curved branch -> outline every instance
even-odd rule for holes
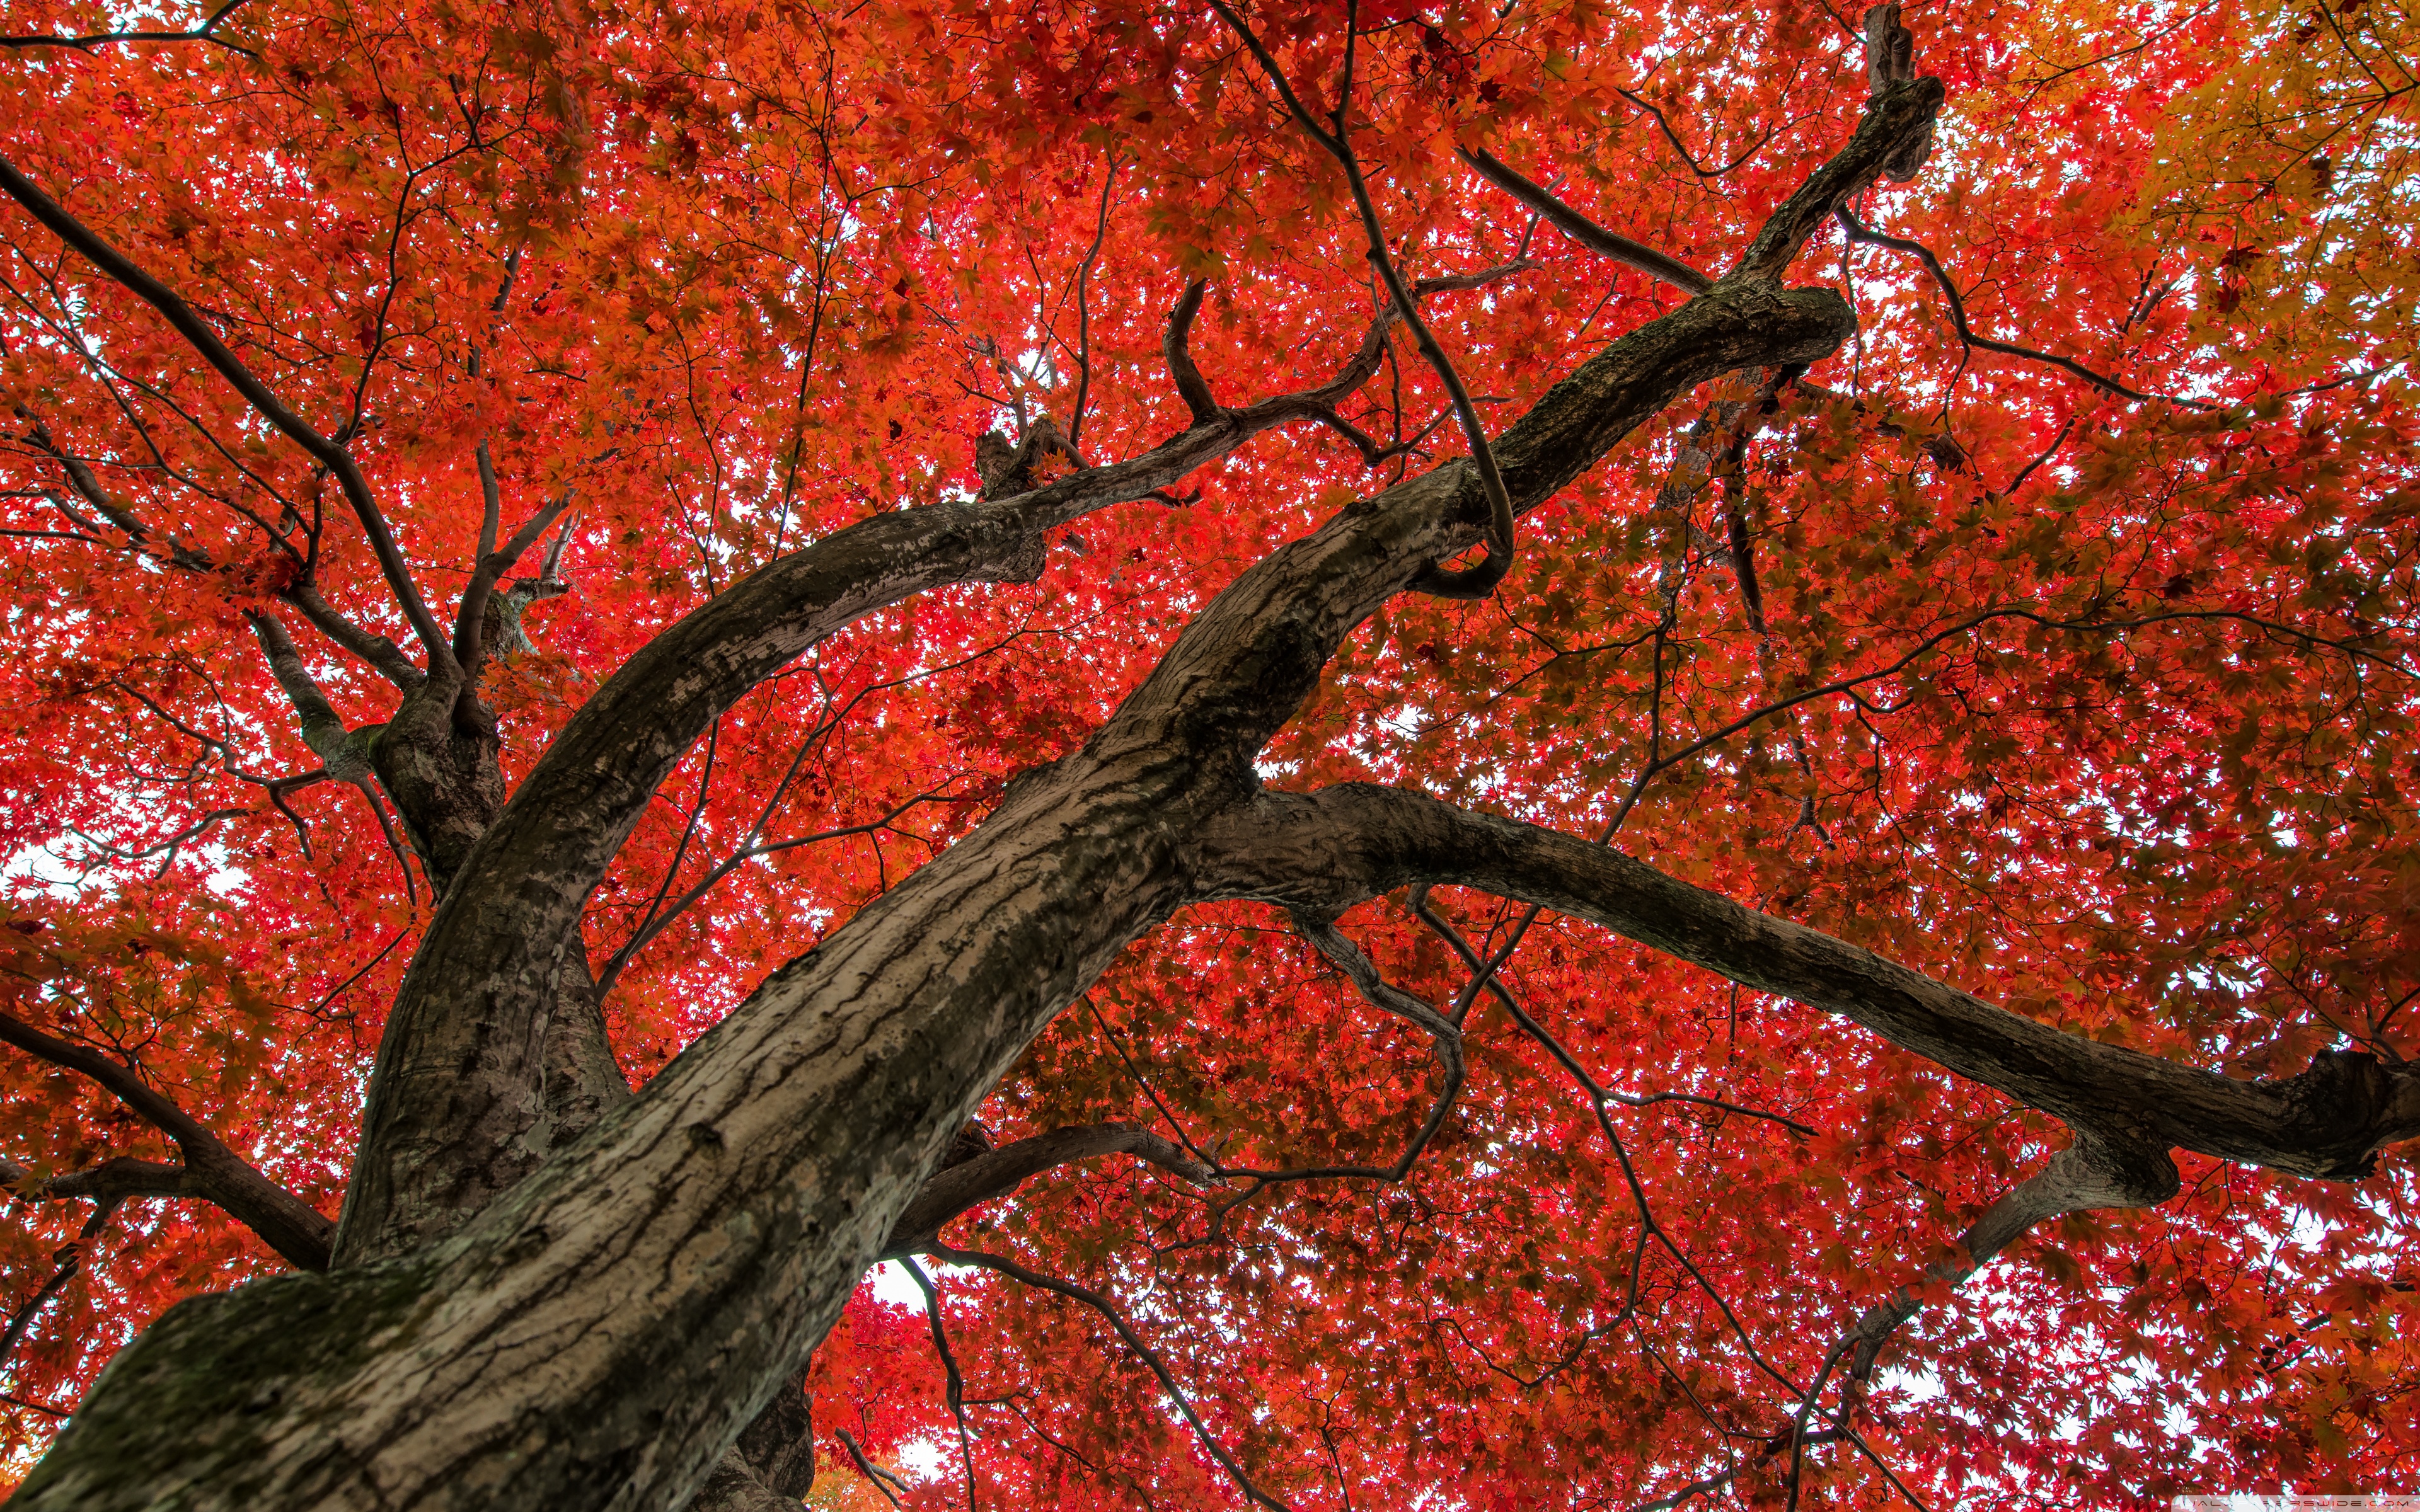
[[[56,1039],[8,1015],[0,1015],[0,1040],[44,1061],[88,1077],[173,1140],[186,1158],[178,1195],[205,1197],[242,1222],[298,1270],[326,1270],[335,1226],[295,1195],[272,1181],[131,1068],[89,1047]],[[112,1162],[88,1174],[96,1179],[118,1166],[115,1180],[158,1181],[168,1168],[137,1162],[138,1169]],[[112,1200],[98,1192],[59,1195],[89,1195],[105,1201]],[[152,1189],[143,1195],[168,1195]]]
[[[1173,384],[1197,424],[1214,421],[1223,410],[1189,352],[1189,335],[1207,286],[1205,279],[1190,281],[1171,312],[1162,347]]]
[[[937,1353],[945,1369],[945,1400],[954,1421],[964,1471],[970,1512],[975,1510],[975,1475],[971,1458],[970,1438],[964,1405],[964,1377],[946,1333],[941,1298],[936,1285],[913,1258],[903,1258],[900,1262],[923,1295],[924,1310]]]
[[[2162,402],[2206,411],[2219,407],[2206,402],[2171,395],[2145,393],[2127,387],[2065,357],[1982,336],[1972,331],[1962,296],[1934,254],[1921,242],[1874,231],[1865,226],[1844,203],[1834,211],[1849,239],[1862,244],[1879,246],[1916,256],[1920,260],[1947,300],[1955,332],[1967,347],[2053,365],[2102,391],[2138,402]]]
[[[1014,1193],[1027,1179],[1060,1165],[1113,1153],[1130,1153],[1197,1186],[1218,1181],[1219,1174],[1171,1142],[1138,1125],[1118,1121],[1060,1129],[1001,1146],[936,1173],[897,1220],[878,1258],[893,1258],[923,1252],[937,1242],[938,1229],[973,1208]]]
[[[2174,1147],[2304,1177],[2354,1180],[2368,1173],[2381,1146],[2420,1134],[2420,1070],[2387,1066],[2364,1052],[2322,1052],[2301,1075],[2280,1082],[2249,1083],[2062,1032],[1968,995],[1860,948],[1676,880],[1619,851],[1532,825],[1469,812],[1408,791],[1354,783],[1306,795],[1268,794],[1209,830],[1196,856],[1197,898],[1256,897],[1295,907],[1335,908],[1413,883],[1467,885],[1572,915],[1740,982],[1855,1021],[1901,1047],[2059,1119],[2103,1148],[2145,1164]]]
[[[1359,995],[1373,1006],[1411,1022],[1431,1036],[1433,1052],[1443,1073],[1443,1086],[1425,1117],[1389,1166],[1334,1165],[1269,1169],[1220,1166],[1220,1176],[1249,1178],[1256,1184],[1239,1203],[1267,1185],[1302,1180],[1358,1178],[1395,1183],[1403,1181],[1437,1134],[1458,1099],[1467,1076],[1460,1026],[1419,998],[1387,982],[1364,951],[1334,927],[1332,916],[1324,910],[1296,909],[1292,913],[1295,928],[1351,980]]]
[[[896,1486],[902,1490],[910,1489],[895,1476],[875,1465],[855,1438],[846,1428],[835,1429],[836,1436],[860,1472],[895,1509],[902,1505],[892,1487]]]
[[[1697,177],[1705,180],[1725,177],[1745,164],[1770,141],[1777,129],[1770,128],[1737,157],[1723,166],[1711,169],[1700,163],[1677,132],[1664,111],[1651,100],[1629,89],[1616,88],[1623,99],[1651,116],[1668,143]]]

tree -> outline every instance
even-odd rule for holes
[[[2390,4],[2097,7],[1870,11],[1092,4],[227,4],[194,19],[33,0],[5,38],[10,918],[1,936],[12,1428],[26,1507],[770,1507],[804,1492],[854,1504],[2074,1504],[2207,1490],[2420,1487],[2411,1138],[2419,1134],[2414,727],[2412,16]],[[921,1320],[861,1289],[880,1256],[946,1261]]]

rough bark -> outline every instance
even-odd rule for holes
[[[398,1254],[511,1169],[481,1151],[519,1147],[540,1113],[545,1012],[580,903],[688,740],[751,684],[854,614],[908,592],[1013,564],[1034,531],[1187,471],[1183,438],[1136,462],[990,505],[884,515],[762,571],[658,639],[582,710],[472,854],[425,942],[387,1032],[340,1259],[393,1258],[182,1304],[120,1356],[18,1497],[27,1512],[64,1508],[674,1507],[690,1498],[819,1338],[974,1106],[1035,1034],[1135,936],[1202,889],[1190,872],[1199,831],[1257,793],[1252,755],[1312,689],[1325,662],[1354,626],[1419,574],[1477,542],[1489,514],[1465,464],[1453,463],[1353,507],[1244,574],[1190,625],[1157,669],[1081,751],[1014,781],[991,819],[763,985],[648,1087],[488,1205],[451,1239]],[[1812,362],[1845,338],[1853,319],[1838,295],[1738,276],[1590,358],[1496,443],[1508,488],[1525,508],[1543,502],[1643,420],[1700,381],[1741,367]],[[1873,112],[1845,154],[1874,170],[1928,108]],[[1243,424],[1240,410],[1186,434]]]
[[[659,784],[706,727],[764,677],[859,617],[914,594],[961,581],[1028,580],[1039,570],[1043,532],[1122,501],[1149,497],[1252,437],[1289,421],[1333,421],[1333,408],[1379,368],[1385,348],[1373,333],[1326,385],[1235,408],[1211,406],[1188,429],[1140,456],[997,501],[939,504],[881,515],[832,534],[749,576],[639,651],[576,716],[458,865],[449,849],[439,863],[450,880],[382,1037],[339,1240],[338,1263],[391,1256],[448,1232],[535,1167],[548,1147],[531,1134],[544,1117],[545,1020],[582,906]],[[443,774],[446,751],[431,719],[395,738],[397,780]],[[1171,349],[1182,353],[1182,326],[1200,296],[1180,304]],[[1830,341],[1847,331],[1845,304]]]

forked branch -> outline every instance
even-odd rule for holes
[[[182,1168],[144,1162],[129,1165],[113,1161],[90,1172],[52,1179],[43,1196],[87,1196],[110,1204],[126,1196],[194,1196],[211,1201],[248,1227],[288,1262],[307,1272],[327,1269],[335,1225],[241,1158],[218,1136],[145,1080],[135,1070],[92,1048],[55,1038],[12,1017],[0,1014],[0,1040],[43,1061],[91,1079],[175,1142],[185,1158]],[[178,1172],[175,1193],[163,1191],[171,1171]]]
[[[1258,1486],[1207,1427],[1158,1352],[1144,1342],[1108,1297],[1081,1285],[1040,1273],[998,1255],[934,1245],[929,1252],[950,1263],[990,1270],[1026,1285],[1082,1303],[1106,1318],[1124,1341],[1147,1365],[1192,1428],[1198,1440],[1249,1501],[1277,1512],[1290,1512],[1288,1505]]]
[[[1946,299],[1955,331],[1964,346],[2055,366],[2098,389],[2137,402],[2164,402],[2188,409],[2208,410],[2216,407],[2206,402],[2172,395],[2142,393],[2066,357],[1979,335],[1972,329],[1962,295],[1932,251],[1919,241],[1869,230],[1844,203],[1835,213],[1852,242],[1882,247],[1917,257]]]
[[[2381,1147],[2420,1134],[2420,1072],[2357,1052],[2322,1052],[2302,1074],[2280,1082],[2244,1082],[2060,1031],[1984,1001],[1863,949],[1676,880],[1621,852],[1543,828],[1466,811],[1404,790],[1353,783],[1309,795],[1268,794],[1207,833],[1195,861],[1200,898],[1251,896],[1295,907],[1337,908],[1413,883],[1459,883],[1573,915],[1744,984],[1854,1020],[1908,1050],[2060,1119],[2129,1171],[2154,1168],[2172,1147],[2301,1176],[2354,1180],[2369,1172]]]
[[[1345,18],[1346,44],[1337,105],[1325,128],[1298,98],[1273,54],[1225,0],[1210,0],[1211,6],[1247,45],[1298,126],[1342,167],[1364,229],[1367,255],[1422,354],[1446,388],[1469,446],[1472,462],[1490,510],[1485,558],[1479,565],[1455,573],[1433,563],[1411,586],[1413,591],[1447,598],[1485,598],[1510,570],[1514,548],[1515,511],[1485,430],[1468,391],[1442,346],[1418,312],[1416,299],[1388,251],[1386,235],[1372,194],[1349,139],[1357,11],[1353,0],[1348,0]]]
[[[421,595],[367,482],[348,449],[309,424],[261,381],[181,298],[72,215],[4,159],[0,159],[0,189],[99,270],[150,305],[273,427],[303,448],[336,478],[366,535],[393,594],[436,665],[451,658],[447,640]]]

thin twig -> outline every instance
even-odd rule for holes
[[[835,1429],[838,1439],[846,1450],[860,1471],[884,1498],[895,1508],[903,1504],[886,1482],[894,1482],[906,1490],[906,1485],[876,1466],[846,1428]]]
[[[1961,294],[1932,252],[1920,242],[1874,231],[1864,225],[1845,205],[1836,208],[1836,215],[1850,239],[1915,255],[1921,261],[1947,301],[1954,329],[1967,347],[2054,365],[2099,389],[2138,402],[2163,402],[2198,410],[2211,410],[2221,407],[2210,403],[2179,396],[2140,393],[2065,357],[1982,336],[1972,331]]]
[[[1286,1504],[1260,1488],[1209,1430],[1160,1356],[1138,1335],[1116,1307],[1103,1295],[1075,1283],[1042,1274],[1001,1256],[935,1244],[930,1253],[952,1263],[991,1270],[1032,1288],[1049,1291],[1083,1303],[1105,1317],[1130,1349],[1142,1358],[1192,1428],[1206,1451],[1213,1456],[1249,1500],[1278,1512],[1292,1512]]]
[[[975,1476],[971,1458],[970,1439],[964,1406],[964,1380],[955,1357],[948,1340],[941,1314],[941,1302],[936,1285],[912,1257],[903,1257],[899,1260],[923,1294],[931,1334],[946,1372],[945,1398],[954,1420],[962,1457],[970,1512],[976,1508]],[[954,1259],[936,1243],[931,1252]]]

